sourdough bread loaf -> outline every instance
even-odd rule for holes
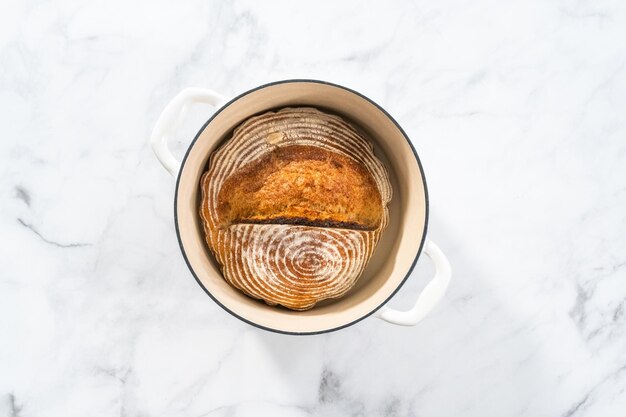
[[[249,296],[296,310],[308,310],[323,299],[341,297],[355,284],[368,262],[388,221],[388,205],[392,192],[386,170],[374,154],[372,145],[351,125],[338,116],[325,113],[313,108],[285,108],[249,118],[235,129],[232,135],[210,158],[207,172],[203,175],[200,186],[202,198],[200,212],[208,246],[219,264],[225,280]]]

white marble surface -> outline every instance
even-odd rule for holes
[[[0,17],[0,234],[0,416],[515,416],[623,416],[626,412],[626,9],[622,1],[416,2],[285,2],[125,1],[89,2],[3,1]],[[256,330],[225,313],[195,284],[179,252],[173,225],[173,179],[158,165],[146,141],[154,121],[167,101],[185,86],[204,86],[231,96],[268,81],[302,77],[334,81],[365,93],[393,114],[412,138],[425,166],[431,197],[430,235],[449,255],[455,274],[448,296],[432,315],[415,328],[398,328],[372,318],[337,333],[311,337],[292,337]],[[432,272],[425,258],[391,305],[406,308]],[[186,122],[176,149],[180,156],[209,111],[199,107]]]

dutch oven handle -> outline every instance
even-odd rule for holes
[[[390,323],[405,326],[411,326],[415,325],[423,319],[439,302],[445,294],[449,284],[452,272],[448,259],[437,245],[431,241],[427,239],[424,245],[423,252],[433,261],[435,268],[435,275],[422,291],[419,295],[413,307],[407,311],[398,311],[384,305],[378,313],[377,317]]]
[[[222,106],[230,99],[212,90],[200,88],[186,88],[173,98],[167,105],[159,117],[152,132],[150,141],[154,152],[160,162],[167,171],[175,177],[180,169],[180,163],[171,153],[167,145],[170,138],[180,122],[184,117],[190,105],[197,103],[206,103],[218,109]]]

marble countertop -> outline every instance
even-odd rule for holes
[[[418,2],[281,2],[229,1],[10,2],[0,15],[0,105],[3,135],[0,141],[0,234],[0,416],[434,416],[623,416],[626,409],[626,24],[626,7],[620,1]],[[287,78],[315,78],[342,84],[362,92],[385,107],[408,132],[424,164],[431,200],[429,235],[448,254],[455,273],[447,296],[432,314],[416,327],[400,329],[372,317],[339,332],[298,338],[258,330],[228,315],[196,285],[179,251],[173,225],[173,181],[154,158],[147,140],[162,107],[185,86],[209,87],[231,96],[264,83]],[[406,309],[431,275],[433,267],[424,258],[390,305]],[[174,146],[180,157],[210,111],[201,107],[193,109]]]

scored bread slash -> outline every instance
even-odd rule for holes
[[[266,138],[265,139],[267,143],[271,145],[275,145],[277,144],[283,140],[285,135],[284,132],[280,131],[281,132],[275,132],[268,134]]]

